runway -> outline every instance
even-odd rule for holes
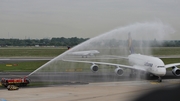
[[[15,91],[9,91],[5,89],[1,89],[0,92],[0,98],[6,99],[8,101],[131,101],[136,101],[137,98],[143,94],[151,91],[157,89],[161,88],[165,89],[170,88],[175,85],[179,84],[179,80],[175,79],[177,80],[172,79],[171,81],[167,80],[164,80],[164,82],[160,83],[145,80],[139,81],[131,81],[113,82],[93,83],[91,83],[87,85],[62,85],[45,87],[33,88],[20,88],[19,90]]]
[[[39,72],[34,74],[27,78],[31,79],[31,82],[76,82],[87,83],[104,82],[117,82],[128,81],[145,80],[149,80],[156,81],[157,77],[153,77],[147,78],[145,76],[141,77],[139,76],[133,77],[129,77],[129,73],[125,72],[123,76],[117,76],[114,72],[110,72],[104,73],[106,72],[100,72],[94,73],[90,71],[91,72]],[[0,78],[22,78],[28,75],[31,72],[0,72]],[[180,77],[175,76],[170,72],[172,71],[167,71],[166,75],[162,77],[163,80],[170,79],[180,79]]]
[[[46,73],[41,73],[33,75],[29,77],[32,81],[33,82],[40,82],[38,81],[45,82],[59,81],[62,82],[71,82],[75,80],[80,81],[86,82],[88,83],[82,85],[81,83],[77,84],[72,84],[66,83],[59,85],[49,85],[45,87],[29,87],[31,86],[20,88],[19,90],[15,91],[9,91],[5,88],[1,88],[0,91],[0,98],[6,99],[8,101],[62,101],[114,101],[129,101],[129,100],[133,101],[143,94],[153,90],[161,88],[165,89],[180,84],[180,77],[176,77],[172,75],[170,70],[164,78],[162,83],[158,82],[154,79],[149,80],[133,78],[130,78],[126,75],[119,77],[113,73],[106,74],[96,73],[63,73],[57,73],[55,74],[50,72]],[[29,72],[2,72],[4,73],[0,73],[0,77],[13,77],[23,77],[29,74]]]

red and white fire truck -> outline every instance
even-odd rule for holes
[[[29,79],[26,77],[22,78],[2,78],[1,80],[1,84],[6,87],[9,85],[15,85],[19,87],[22,86],[28,86],[26,85],[30,83],[30,79]]]

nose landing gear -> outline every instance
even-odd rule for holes
[[[162,82],[162,79],[159,75],[158,80],[158,82]]]

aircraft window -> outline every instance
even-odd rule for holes
[[[164,68],[164,66],[158,66],[158,68]]]

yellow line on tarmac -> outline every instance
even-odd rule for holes
[[[158,82],[151,82],[151,84],[161,84]]]

